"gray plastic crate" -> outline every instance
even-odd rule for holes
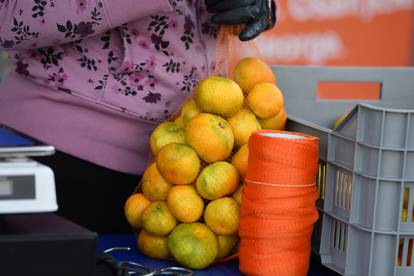
[[[306,133],[320,138],[319,159],[320,167],[317,183],[320,194],[317,206],[322,218],[315,224],[315,230],[312,237],[312,249],[320,255],[323,264],[343,275],[398,276],[414,276],[414,68],[297,67],[287,66],[273,67],[278,79],[278,85],[284,93],[286,107],[289,115],[287,126],[288,130]],[[381,83],[380,100],[355,101],[349,100],[321,100],[316,97],[317,85],[321,82],[374,82]],[[350,108],[354,108],[336,129],[332,129],[334,121]],[[404,206],[404,195],[409,197],[408,203]]]

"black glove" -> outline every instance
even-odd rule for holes
[[[212,18],[212,22],[218,24],[246,24],[245,28],[242,31],[239,36],[240,40],[245,41],[253,39],[259,35],[262,32],[272,28],[276,23],[276,13],[277,7],[274,0],[205,0],[208,12],[216,14]]]

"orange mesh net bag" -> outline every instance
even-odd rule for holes
[[[306,276],[308,271],[310,254],[310,240],[314,223],[318,218],[318,213],[315,207],[315,202],[318,196],[315,183],[318,166],[318,138],[298,133],[279,131],[261,131],[253,134],[249,141],[249,159],[242,198],[241,219],[239,232],[241,240],[239,254],[241,271],[249,275],[296,276]]]
[[[234,74],[234,69],[239,61],[246,57],[250,57],[261,58],[260,52],[253,41],[249,41],[241,42],[238,37],[239,33],[243,30],[244,25],[224,25],[220,27],[217,37],[216,50],[215,69],[212,75],[217,75],[226,76],[231,79],[233,78]]]

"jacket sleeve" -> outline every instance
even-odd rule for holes
[[[169,0],[56,0],[52,1],[44,0],[4,0],[0,2],[0,49],[14,50],[46,47],[69,42],[81,39],[108,31],[113,28],[149,15],[158,13],[171,11],[172,7]]]

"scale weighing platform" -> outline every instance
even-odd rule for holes
[[[30,157],[50,155],[54,153],[54,147],[43,143],[7,127],[0,125],[0,275],[11,276],[29,275],[54,276],[91,276],[95,275],[96,263],[97,234],[59,216],[54,213],[58,208],[53,171],[48,167],[31,159]]]

